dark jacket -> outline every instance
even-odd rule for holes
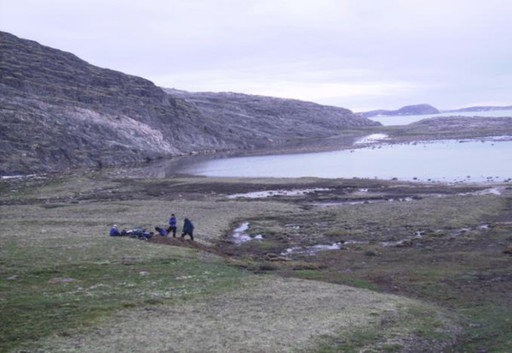
[[[155,227],[155,231],[156,229],[160,235],[163,236],[167,236],[168,234],[166,230],[162,228],[158,227]]]
[[[183,229],[183,233],[187,233],[192,234],[194,229],[194,227],[191,221],[187,218],[185,218],[184,221]]]

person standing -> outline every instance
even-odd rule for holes
[[[189,235],[192,241],[194,240],[193,233],[194,227],[191,221],[187,218],[185,218],[184,221],[182,236],[183,239],[186,236],[184,235]]]
[[[177,219],[174,214],[171,214],[171,216],[169,220],[169,227],[167,230],[167,231],[169,234],[172,230],[173,236],[174,237],[176,237],[177,225]]]

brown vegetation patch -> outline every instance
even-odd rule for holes
[[[170,245],[172,246],[185,247],[196,249],[207,252],[214,252],[213,248],[203,244],[196,241],[193,241],[189,239],[185,239],[180,237],[169,237],[155,236],[148,240],[150,243]]]

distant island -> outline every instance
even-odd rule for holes
[[[411,105],[405,106],[397,110],[375,110],[359,113],[364,117],[386,116],[390,116],[401,115],[403,116],[412,115],[437,114],[441,112],[436,108],[428,104],[419,104],[415,105]]]
[[[475,106],[469,107],[450,110],[443,110],[443,112],[482,112],[493,111],[508,110],[512,110],[512,105],[508,105],[510,106]]]
[[[428,104],[419,104],[415,105],[408,105],[396,110],[386,110],[382,109],[374,110],[366,112],[360,112],[359,115],[368,118],[379,116],[397,116],[420,115],[435,114],[444,113],[448,113],[481,112],[496,111],[507,110],[512,110],[512,105],[504,106],[475,106],[453,109],[440,110]]]

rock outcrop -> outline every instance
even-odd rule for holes
[[[345,128],[369,125],[374,123],[343,108],[325,107],[316,104],[289,100],[228,94],[193,94],[176,91],[168,93],[148,80],[91,65],[72,54],[38,44],[0,31],[0,174],[53,171],[78,166],[93,167],[122,165],[176,155],[215,150],[249,149],[286,143],[294,138],[319,138],[329,136]]]

